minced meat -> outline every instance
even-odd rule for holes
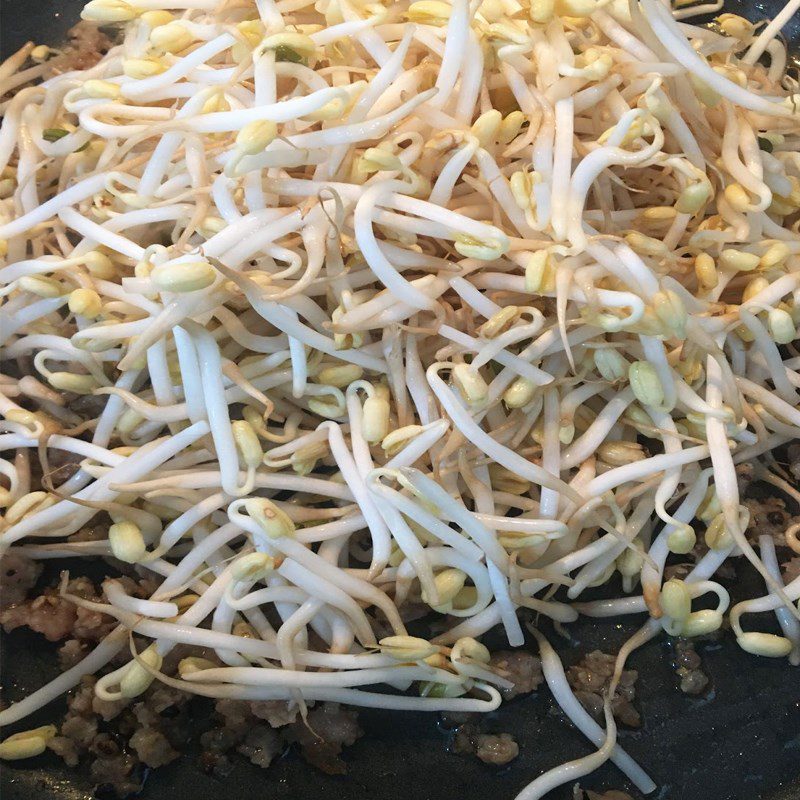
[[[519,747],[511,734],[503,733],[498,735],[488,734],[480,734],[477,738],[476,756],[485,763],[496,765],[505,765],[519,755]]]
[[[299,720],[290,726],[291,736],[300,744],[302,754],[306,761],[328,774],[345,774],[346,766],[339,756],[344,746],[351,746],[363,733],[357,722],[357,714],[354,709],[334,703],[325,703],[309,712],[305,721]]]
[[[697,653],[691,640],[679,639],[675,643],[675,662],[676,672],[680,679],[680,688],[683,693],[691,695],[698,695],[703,693],[710,681],[701,668],[701,659]]]
[[[110,734],[102,733],[94,739],[90,751],[94,758],[90,765],[90,775],[95,785],[95,797],[119,797],[123,798],[140,791],[142,787],[142,778],[139,763],[135,756],[121,748]]]
[[[77,616],[75,606],[70,602],[62,598],[53,590],[47,590],[45,593],[32,600],[13,606],[0,613],[0,622],[7,633],[22,627],[27,627],[38,633],[42,634],[50,641],[59,641],[71,634]]]
[[[507,733],[495,734],[480,733],[474,724],[466,724],[459,727],[453,743],[454,752],[475,756],[484,763],[497,766],[502,766],[508,763],[519,755],[519,747],[512,735]]]
[[[583,658],[579,664],[570,667],[567,671],[567,679],[577,698],[588,712],[599,722],[603,717],[603,694],[609,688],[614,671],[615,657],[598,651],[593,651]],[[640,716],[632,703],[635,696],[634,684],[639,674],[634,670],[624,670],[611,702],[612,713],[618,721],[630,727],[639,727],[641,723]]]
[[[137,770],[138,760],[121,746],[114,735],[100,730],[101,722],[110,720],[118,716],[126,706],[128,701],[113,703],[99,700],[94,693],[95,677],[85,676],[79,686],[67,699],[68,710],[58,735],[48,742],[48,747],[72,766],[77,765],[82,757],[89,759],[90,774],[97,787],[98,794],[114,795],[122,797],[139,790],[141,783]]]
[[[69,767],[77,767],[80,757],[80,751],[75,741],[66,736],[61,735],[57,735],[48,740],[47,747],[64,761]]]
[[[63,670],[68,669],[80,662],[90,651],[90,645],[77,639],[69,639],[58,649],[59,664]]]
[[[99,641],[109,634],[116,623],[111,617],[82,607],[78,607],[71,601],[60,596],[57,587],[51,587],[36,598],[19,603],[4,610],[0,615],[0,621],[5,631],[9,632],[21,627],[27,627],[43,635],[50,641],[60,641],[70,636],[80,640],[94,642]],[[67,592],[86,599],[95,600],[99,599],[91,582],[84,576],[68,581]]]
[[[161,731],[152,727],[146,726],[137,729],[132,735],[129,741],[130,746],[134,749],[138,758],[149,767],[155,768],[165,765],[178,758],[180,753],[171,747],[170,743]]]
[[[15,605],[24,602],[41,574],[43,567],[25,556],[12,551],[7,553],[0,558],[0,611]]]
[[[254,726],[249,729],[243,742],[236,748],[238,752],[247,757],[253,764],[262,768],[268,767],[276,756],[280,753],[282,746],[280,737],[276,731],[268,725],[260,724]]]
[[[789,583],[794,580],[800,577],[800,557],[794,557],[783,564],[782,571],[782,576],[785,583]]]
[[[502,677],[512,682],[514,687],[499,690],[506,701],[518,695],[532,692],[539,686],[543,679],[540,658],[525,651],[499,651],[491,657],[490,666]]]
[[[746,533],[750,541],[757,542],[761,535],[767,534],[772,536],[777,547],[783,546],[785,542],[784,533],[788,526],[795,521],[792,515],[787,511],[785,501],[780,497],[770,496],[765,498],[757,499],[750,498],[743,501],[750,512],[750,518]]]
[[[90,776],[97,785],[96,796],[123,797],[140,789],[143,765],[154,768],[162,766],[178,758],[182,749],[190,739],[192,731],[182,710],[189,702],[191,695],[157,683],[135,702],[131,700],[108,701],[99,699],[95,693],[96,677],[85,676],[78,687],[67,698],[68,711],[57,736],[48,742],[48,747],[72,767],[84,759],[89,763]]]
[[[94,714],[106,722],[116,718],[128,705],[130,701],[126,699],[114,700],[105,700],[96,696],[94,688],[97,679],[93,676],[88,675],[83,677],[80,685],[68,698],[68,720],[70,715],[75,716],[89,717]]]
[[[248,704],[253,715],[259,719],[267,721],[271,727],[278,728],[295,722],[299,711],[298,707],[293,703],[283,700],[269,700],[265,701],[253,701]]]
[[[97,25],[87,21],[80,21],[67,32],[68,45],[64,52],[68,62],[59,65],[63,71],[70,70],[82,70],[90,68],[99,62],[102,57],[111,47],[111,40],[101,31]]]

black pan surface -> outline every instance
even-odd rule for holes
[[[800,672],[780,662],[752,657],[742,652],[729,636],[697,645],[712,689],[699,699],[680,694],[672,664],[672,646],[664,640],[654,641],[633,655],[628,664],[639,671],[636,706],[642,712],[642,729],[620,732],[620,743],[648,770],[658,784],[657,800],[800,800]],[[582,736],[565,720],[545,687],[535,693],[516,699],[483,719],[483,731],[512,733],[520,746],[520,756],[505,769],[490,768],[473,758],[448,752],[452,736],[432,714],[362,710],[359,717],[366,735],[346,751],[347,776],[327,776],[311,768],[292,750],[285,752],[266,772],[237,757],[232,774],[222,782],[201,773],[192,754],[149,775],[142,796],[148,800],[216,800],[220,797],[267,800],[511,800],[524,785],[543,770],[592,751]],[[0,0],[0,50],[5,57],[30,38],[39,43],[58,43],[77,18],[82,0]],[[88,775],[67,768],[54,756],[47,755],[5,766],[0,774],[2,800],[87,800],[93,796]],[[17,699],[56,675],[55,650],[35,634],[17,633],[2,637],[2,688],[7,700]],[[567,667],[595,648],[614,653],[636,628],[636,622],[599,622],[583,619],[569,626],[570,638],[557,645]],[[594,790],[623,789],[640,798],[615,768],[607,766],[580,783]],[[747,2],[730,1],[726,9],[755,20],[773,16],[782,5],[781,1]],[[55,703],[24,723],[26,727],[58,720],[64,706]],[[741,576],[742,597],[761,593],[760,583],[745,571]],[[800,43],[800,14],[785,31],[791,40]],[[196,712],[199,729],[211,709],[200,706]],[[571,798],[570,787],[552,797]]]

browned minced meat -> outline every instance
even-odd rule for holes
[[[490,734],[480,734],[477,739],[476,756],[485,763],[496,765],[505,765],[519,755],[519,747],[511,734],[502,733],[498,735]]]
[[[283,748],[283,739],[272,729],[288,725],[295,720],[298,710],[285,701],[266,701],[248,702],[222,699],[215,702],[215,711],[220,724],[202,734],[200,739],[203,749],[200,761],[201,768],[217,777],[225,777],[232,767],[228,754],[234,748],[256,765],[265,768]]]
[[[180,756],[180,751],[175,748],[188,738],[189,730],[181,730],[180,710],[189,701],[189,696],[185,693],[170,687],[156,684],[145,696],[144,700],[133,705],[132,712],[136,725],[128,743],[139,759],[149,767],[156,768],[171,762]],[[165,717],[164,712],[169,709],[172,713]],[[132,726],[134,721],[130,720]]]
[[[203,749],[199,761],[201,769],[217,778],[224,778],[229,774],[233,765],[226,754],[245,740],[248,730],[256,723],[247,703],[232,700],[220,699],[215,701],[215,716],[218,724],[201,734],[200,742]]]
[[[92,779],[104,792],[122,797],[139,790],[143,766],[157,768],[177,759],[195,733],[195,724],[187,710],[191,695],[156,682],[136,700],[102,701],[95,696],[96,677],[87,676],[68,698],[68,711],[57,736],[48,745],[69,764],[88,763]],[[355,710],[330,703],[314,708],[307,714],[307,724],[298,718],[298,708],[284,701],[266,701],[250,702],[220,699],[215,702],[214,726],[199,737],[203,750],[200,761],[201,768],[217,777],[225,777],[233,767],[229,755],[236,751],[258,766],[266,768],[288,742],[298,742],[307,761],[328,773],[342,774],[346,766],[339,756],[344,746],[353,744],[361,734]],[[83,653],[82,643],[72,638],[62,649],[62,656],[75,659]],[[172,673],[186,650],[179,645],[164,663],[163,670]],[[92,591],[89,584],[78,587],[84,592]]]
[[[676,672],[680,679],[680,690],[686,694],[693,695],[702,694],[710,681],[701,668],[701,660],[695,649],[691,640],[678,639],[675,644],[675,650],[676,656],[675,660]]]
[[[88,750],[91,744],[98,732],[99,718],[98,714],[82,714],[77,713],[68,715],[61,727],[61,735],[70,739],[77,748],[79,752]]]
[[[98,642],[103,639],[113,630],[116,625],[116,621],[108,616],[99,612],[81,607],[76,608],[76,621],[72,632],[73,636],[80,640],[90,642]]]
[[[80,752],[75,742],[69,737],[62,735],[58,735],[48,740],[48,748],[63,760],[68,766],[73,767],[78,765],[80,757]]]
[[[778,497],[771,496],[763,499],[745,499],[744,503],[750,512],[750,519],[746,533],[751,540],[756,542],[761,535],[768,534],[772,536],[777,547],[785,544],[785,529],[798,520],[786,509],[786,504],[784,500]]]
[[[99,730],[101,722],[116,718],[125,708],[127,701],[114,703],[100,700],[94,694],[95,677],[85,675],[80,685],[68,698],[68,711],[58,735],[49,741],[48,747],[63,758],[68,765],[75,766],[82,757],[90,757],[90,775],[96,784],[112,790],[122,797],[140,789],[140,783],[133,775],[138,760],[123,749],[114,737]]]
[[[237,751],[248,758],[254,765],[264,768],[268,767],[272,761],[282,750],[282,743],[279,735],[270,725],[261,724],[253,726],[249,729],[242,743],[237,746]]]
[[[490,665],[501,676],[512,682],[514,686],[508,689],[500,689],[504,699],[508,700],[518,695],[532,692],[539,686],[543,679],[541,668],[541,663],[539,658],[525,651],[499,651],[492,656]]]
[[[88,642],[83,642],[77,639],[68,639],[58,650],[59,665],[65,670],[74,666],[87,656],[92,648]]]
[[[71,695],[68,700],[68,711],[67,720],[72,716],[78,716],[88,718],[97,717],[107,722],[117,717],[129,704],[128,700],[109,701],[97,697],[94,690],[96,679],[92,676],[84,676],[78,688]]]
[[[507,733],[495,734],[480,733],[474,725],[469,724],[459,727],[454,740],[453,750],[458,753],[473,755],[484,763],[499,766],[505,765],[518,756],[519,752],[519,747],[512,735]]]
[[[325,703],[309,712],[306,721],[298,720],[290,726],[290,736],[300,744],[302,754],[306,761],[328,774],[343,774],[347,771],[345,764],[339,757],[343,747],[352,745],[363,733],[357,722],[357,714],[354,709],[334,703]]]
[[[42,571],[42,566],[23,555],[13,552],[7,552],[0,560],[0,609],[4,610],[9,607],[23,602],[38,579]]]
[[[177,759],[195,733],[196,722],[187,711],[191,695],[156,682],[136,701],[100,701],[94,694],[95,678],[88,675],[68,699],[68,712],[58,734],[47,745],[69,764],[88,763],[92,779],[104,792],[122,797],[139,790],[143,766],[157,768]],[[297,718],[298,710],[285,702],[271,701],[250,702],[220,699],[215,702],[214,727],[199,736],[203,750],[200,760],[201,768],[217,777],[225,777],[233,767],[229,754],[236,751],[258,766],[267,767],[289,742],[298,742],[306,761],[331,774],[342,774],[346,767],[339,757],[344,746],[353,744],[362,733],[354,710],[330,702],[308,711],[307,724]],[[482,741],[481,746],[486,758],[502,759],[503,742]]]
[[[136,729],[130,738],[129,743],[139,759],[150,767],[155,768],[166,765],[180,756],[179,752],[173,749],[165,735],[158,729],[147,726]]]
[[[98,719],[96,715],[88,714],[69,713],[61,726],[60,734],[49,741],[48,746],[55,752],[62,757],[69,766],[76,766],[81,755],[87,751],[98,732]]]
[[[28,627],[33,630],[44,635],[49,641],[58,641],[64,639],[72,632],[77,616],[74,604],[58,596],[56,590],[48,589],[45,593],[30,601],[24,602],[9,608],[0,613],[0,622],[7,633],[21,627]]]
[[[215,702],[215,711],[221,718],[224,724],[225,730],[231,733],[236,739],[236,743],[242,739],[253,722],[253,717],[248,704],[236,700],[220,699]]]
[[[299,710],[296,705],[283,700],[269,700],[267,701],[255,701],[248,703],[252,714],[259,719],[267,721],[271,727],[276,728],[286,726],[296,721]]]
[[[180,751],[192,735],[189,720],[182,710],[191,697],[185,693],[156,683],[136,702],[125,700],[111,702],[100,700],[94,693],[96,678],[86,675],[78,688],[68,697],[68,711],[58,734],[47,745],[73,767],[82,759],[87,760],[93,781],[106,792],[123,797],[140,789],[141,764],[153,767],[162,766],[179,757]]]
[[[782,570],[783,582],[788,583],[800,577],[800,557],[795,557],[783,564]]]
[[[603,692],[609,688],[614,669],[615,657],[598,651],[593,651],[583,658],[579,664],[570,667],[567,671],[567,679],[577,698],[588,712],[597,720],[601,720],[603,716]],[[639,714],[632,704],[635,694],[634,684],[639,674],[634,670],[624,670],[612,700],[611,705],[615,718],[622,723],[631,727],[639,727],[641,723]]]
[[[27,627],[44,635],[49,641],[59,641],[69,636],[86,641],[98,641],[105,637],[115,625],[114,619],[94,611],[77,606],[67,599],[60,597],[56,587],[51,587],[33,600],[25,601],[9,608],[0,613],[0,622],[7,633],[21,627]],[[88,599],[94,600],[98,599],[93,585],[87,578],[81,577],[69,581],[67,587],[69,593]]]
[[[95,737],[89,750],[94,759],[90,765],[90,775],[97,788],[95,794],[108,794],[113,793],[120,797],[125,797],[141,790],[142,785],[137,768],[139,762],[134,755],[124,749],[111,734],[101,733]]]
[[[69,638],[58,650],[59,664],[66,670],[75,665],[90,652],[92,643],[99,641],[115,626],[113,618],[85,609],[77,608],[75,624],[69,634],[75,638]],[[156,591],[158,584],[149,577],[135,581],[128,577],[122,576],[117,579],[127,593],[135,597],[148,598]],[[84,582],[78,585],[82,588],[83,596],[94,597],[94,589],[89,589]],[[122,660],[127,660],[128,654],[125,649],[121,655]],[[99,533],[96,538],[105,537],[106,533]],[[89,532],[93,529],[82,529]],[[172,652],[183,652],[177,649]]]
[[[110,39],[93,23],[86,21],[81,21],[67,32],[68,42],[62,57],[58,59],[56,66],[60,72],[88,69],[98,63],[102,57],[112,46]]]
[[[224,778],[229,774],[233,765],[226,754],[246,737],[247,728],[243,727],[241,731],[236,731],[223,724],[202,733],[200,737],[200,742],[203,749],[199,759],[199,766],[205,772],[217,778]]]

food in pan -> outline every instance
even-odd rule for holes
[[[0,253],[2,548],[8,607],[1,621],[63,640],[63,674],[0,712],[7,727],[72,690],[71,723],[13,733],[0,743],[0,757],[14,760],[55,748],[74,762],[87,751],[132,766],[96,720],[123,715],[136,757],[154,766],[177,755],[151,717],[195,694],[215,699],[220,716],[242,720],[231,742],[268,764],[281,724],[312,749],[333,740],[332,758],[359,733],[349,707],[489,712],[521,682],[510,664],[522,653],[532,688],[538,668],[559,706],[598,750],[533,778],[518,800],[533,800],[611,759],[642,793],[655,784],[617,742],[615,715],[633,695],[626,660],[637,647],[664,633],[689,641],[730,627],[746,658],[800,659],[798,526],[785,512],[770,528],[754,519],[765,510],[746,495],[754,482],[796,503],[791,445],[800,428],[797,326],[800,321],[800,93],[780,31],[800,5],[794,0],[770,23],[722,13],[711,26],[684,22],[719,5],[669,7],[658,0],[418,0],[414,2],[154,0],[90,0],[83,19],[121,29],[118,41],[83,29],[67,51],[29,44],[0,65]],[[612,660],[597,652],[568,680],[551,635],[583,615],[606,620],[637,614],[643,626]],[[762,595],[732,605],[722,572],[736,561],[750,563],[763,579]],[[528,629],[539,651],[492,655],[480,637],[499,625],[508,648],[522,648]],[[45,564],[66,564],[60,583],[28,596]],[[513,757],[514,746],[503,739],[473,745],[496,761]],[[101,587],[78,575],[86,560],[110,564]],[[781,633],[755,628],[747,615],[772,610]],[[605,600],[585,599],[590,587],[607,587]]]

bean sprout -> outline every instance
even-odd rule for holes
[[[719,5],[672,9],[662,2],[356,2],[227,3],[222,0],[90,0],[84,18],[122,26],[121,43],[85,72],[36,62],[32,44],[0,64],[4,115],[0,135],[0,338],[7,366],[0,378],[0,549],[44,559],[115,556],[160,582],[152,598],[133,597],[114,577],[103,582],[103,599],[64,598],[117,620],[116,629],[80,663],[0,714],[0,724],[16,723],[110,664],[134,632],[148,643],[96,684],[100,698],[135,697],[155,681],[207,697],[341,702],[384,709],[493,711],[508,685],[476,638],[499,623],[510,646],[525,643],[518,612],[529,609],[558,623],[647,612],[650,618],[618,655],[617,678],[630,651],[662,632],[695,637],[721,628],[730,596],[712,576],[729,557],[745,555],[765,579],[766,595],[734,605],[730,618],[741,649],[800,663],[800,585],[783,581],[773,538],[764,532],[753,549],[738,485],[748,463],[794,439],[800,427],[796,341],[800,316],[800,95],[793,93],[779,31],[798,9],[795,0],[762,29],[727,13],[714,30],[683,21]],[[535,629],[547,684],[565,713],[599,750],[537,777],[517,798],[533,800],[610,759],[646,794],[656,785],[619,746],[607,696],[605,731],[578,704],[552,645]],[[33,486],[29,460],[58,454],[78,465],[66,481],[48,473]],[[51,732],[43,728],[2,743],[2,758],[41,753]],[[669,554],[692,554],[703,527],[706,550],[685,580],[664,577]],[[432,639],[407,635],[407,614],[422,603],[440,627]],[[744,613],[774,610],[782,636],[741,629]],[[169,675],[163,658],[178,644],[213,651],[217,661],[191,657]],[[102,510],[113,518],[104,539],[88,542],[72,538]],[[620,573],[624,595],[586,603],[583,591],[606,583]],[[692,610],[694,599],[710,593],[718,599],[714,609]]]

